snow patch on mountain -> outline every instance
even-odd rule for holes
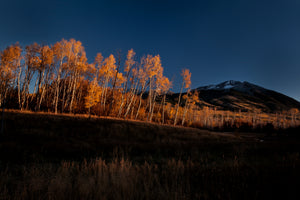
[[[222,88],[227,89],[229,89],[235,86],[231,85],[226,85]]]
[[[197,88],[199,90],[224,90],[233,88],[238,87],[240,87],[244,82],[237,81],[231,80],[227,81],[226,81],[222,83],[214,85],[205,86]]]

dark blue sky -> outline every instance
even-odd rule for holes
[[[33,42],[53,44],[63,38],[80,40],[84,45],[90,62],[92,62],[97,52],[101,52],[106,56],[120,48],[124,54],[132,47],[140,57],[145,54],[160,54],[165,71],[165,75],[174,81],[174,91],[178,90],[181,68],[189,68],[192,73],[192,86],[196,87],[204,85],[218,83],[230,79],[250,82],[281,92],[300,101],[300,0],[227,0],[184,1],[150,0],[100,0],[96,1],[56,0],[43,1],[39,0],[1,0],[0,9],[0,50],[17,41],[24,46]]]

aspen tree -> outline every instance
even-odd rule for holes
[[[87,68],[87,61],[86,54],[83,47],[81,42],[73,39],[70,40],[70,41],[73,47],[72,64],[72,75],[71,79],[73,83],[72,86],[72,93],[70,103],[69,111],[71,114],[75,95],[76,89],[81,73],[85,72]]]
[[[190,110],[191,109],[190,113],[193,112],[193,119],[195,122],[195,111],[196,113],[199,107],[198,106],[198,105],[200,102],[199,96],[199,92],[196,90],[195,89],[192,95],[191,102]]]
[[[94,70],[93,74],[91,74],[95,76],[91,76],[95,78],[93,79],[96,79],[97,84],[99,88],[98,87],[99,93],[99,94],[97,102],[99,103],[100,101],[100,99],[102,91],[101,86],[99,84],[100,82],[99,81],[101,78],[100,70],[103,64],[103,57],[101,53],[97,53],[96,58],[95,56],[94,62],[92,66],[93,70],[92,71]]]
[[[74,71],[75,73],[74,66],[74,58],[75,58],[74,54],[74,50],[73,45],[76,41],[73,39],[69,40],[71,41],[66,41],[65,46],[65,61],[63,64],[63,69],[61,79],[62,80],[61,85],[61,94],[62,92],[61,101],[61,112],[65,112],[63,111],[67,109],[67,107],[70,107],[71,95],[74,87],[73,85],[75,80],[74,77]]]
[[[99,80],[99,70],[102,66],[103,64],[103,57],[101,53],[97,53],[96,58],[95,56],[94,64],[96,69],[97,81]]]
[[[84,99],[82,99],[83,90],[88,87],[88,80],[86,80],[87,74],[87,69],[89,68],[89,64],[85,62],[79,62],[78,64],[80,67],[79,76],[78,74],[77,81],[75,91],[76,93],[74,97],[73,109],[75,112],[75,108],[81,108],[80,103],[84,104]],[[82,105],[82,108],[84,108],[84,105]]]
[[[119,93],[120,93],[121,88],[125,81],[125,76],[124,78],[123,73],[119,72],[116,75],[116,77],[114,81],[114,86],[115,84],[114,90],[117,90],[114,92],[114,96],[112,96],[111,108],[109,109],[114,109],[115,111],[115,108],[118,115],[118,113],[119,108],[117,107],[118,105],[118,98],[114,97]],[[115,100],[112,99],[115,98]],[[112,106],[115,105],[115,107]]]
[[[147,74],[145,70],[146,67],[144,66],[148,63],[145,62],[147,62],[145,57],[142,57],[141,60],[141,66],[139,68],[138,73],[138,77],[140,86],[139,93],[139,103],[136,114],[135,119],[139,118],[138,117],[142,102],[142,97],[147,87],[147,83],[148,79]]]
[[[0,103],[2,107],[2,113],[1,130],[1,134],[3,134],[4,130],[4,114],[6,97],[8,89],[12,83],[14,79],[15,73],[15,65],[13,65],[15,54],[14,49],[12,46],[7,48],[2,52],[0,52]]]
[[[85,107],[88,108],[89,116],[90,118],[90,113],[91,107],[92,107],[98,103],[100,99],[100,94],[101,90],[99,86],[98,85],[97,78],[95,77],[92,82],[91,81],[88,87],[88,93],[86,97],[85,98]]]
[[[58,104],[60,92],[61,80],[62,75],[63,71],[63,63],[64,59],[67,55],[67,47],[68,43],[66,40],[62,39],[61,41],[53,45],[52,49],[54,56],[54,62],[55,60],[54,66],[56,77],[54,93],[54,98],[53,103],[55,114],[57,113]]]
[[[177,122],[178,111],[179,111],[181,97],[183,88],[187,89],[188,88],[190,87],[191,83],[191,74],[189,70],[187,69],[183,69],[181,75],[183,78],[182,84],[178,100],[176,112],[175,114],[174,125],[175,126]]]
[[[159,55],[157,55],[152,58],[152,66],[150,69],[150,73],[152,76],[153,77],[149,77],[150,83],[150,88],[151,86],[151,79],[155,85],[152,87],[155,87],[153,91],[154,92],[149,95],[150,101],[150,106],[148,115],[147,120],[152,121],[152,118],[155,106],[156,100],[156,98],[161,89],[161,85],[163,74],[163,68],[161,64],[161,60]],[[151,106],[152,103],[152,108]]]
[[[125,63],[125,67],[124,69],[126,81],[124,85],[123,91],[122,92],[121,101],[118,114],[118,117],[120,117],[123,109],[125,98],[126,97],[125,95],[127,92],[127,88],[129,84],[131,71],[132,71],[132,67],[134,66],[136,62],[134,61],[135,51],[134,53],[133,49],[129,49],[131,50],[128,50],[127,57]]]
[[[4,50],[5,51],[0,52],[0,91],[1,89],[0,96],[0,103],[4,110],[4,105],[7,94],[9,88],[13,86],[17,73],[19,67],[20,67],[21,54],[21,50],[20,45],[16,44],[8,47]]]
[[[123,77],[122,73],[119,73],[121,62],[121,53],[118,49],[117,54],[117,67],[115,71],[113,72],[112,73],[112,84],[111,95],[111,99],[109,107],[107,114],[107,115],[111,115],[110,114],[112,107],[113,104],[115,100],[114,99],[115,90],[117,81],[118,81],[118,75],[120,79],[121,77],[122,79],[122,84],[124,81],[123,82]]]
[[[153,56],[151,55],[147,55],[147,57],[144,57],[142,61],[143,61],[143,71],[145,74],[147,79],[146,80],[150,82],[146,82],[149,87],[148,97],[147,101],[146,110],[148,106],[149,108],[148,113],[149,113],[152,106],[151,107],[152,100],[151,102],[152,94],[152,82],[153,84],[152,78],[155,74],[155,72],[151,70],[153,67],[152,63],[153,61]]]
[[[157,55],[154,57],[151,55],[147,55],[147,57],[143,59],[144,68],[144,72],[145,72],[149,80],[149,85],[148,102],[147,106],[148,108],[149,106],[147,119],[148,121],[152,112],[153,106],[152,106],[156,96],[155,92],[153,90],[155,86],[156,76],[159,76],[157,75],[162,74],[162,69],[161,64],[160,57],[161,56]]]
[[[100,69],[100,73],[103,78],[104,82],[103,87],[103,91],[101,95],[101,105],[103,105],[103,111],[105,111],[105,107],[107,95],[107,92],[108,84],[110,80],[115,73],[114,73],[116,69],[116,64],[115,66],[116,61],[113,55],[111,54],[109,57],[104,60],[104,63]]]
[[[137,88],[139,83],[138,74],[137,75],[137,71],[134,67],[134,69],[132,69],[132,73],[130,90],[128,98],[129,100],[126,111],[124,115],[124,118],[126,118],[129,113],[129,112],[131,108],[133,113],[133,108],[132,108],[135,103],[136,99],[135,97],[136,97]],[[135,81],[135,85],[134,83]]]
[[[99,96],[101,95],[101,91],[100,87],[98,83],[98,68],[95,64],[95,62],[91,64],[89,64],[87,65],[87,69],[84,75],[84,78],[88,80],[82,82],[86,82],[87,84],[86,92],[87,92],[85,97],[84,98],[84,107],[87,108],[88,108],[90,114],[90,108],[99,102],[100,100]],[[95,88],[96,85],[98,88],[98,99],[96,100],[91,101],[90,99],[94,99],[89,97],[90,96],[92,96],[94,91],[95,91],[96,86]],[[94,104],[91,102],[95,102]],[[90,106],[90,107],[88,106],[89,104]],[[92,81],[89,81],[90,80]]]
[[[187,92],[183,97],[184,101],[185,99],[184,104],[182,118],[182,127],[184,124],[186,113],[188,109],[190,102],[190,93],[189,88]]]
[[[187,110],[189,110],[191,114],[194,104],[199,103],[199,93],[196,91],[195,90],[191,96],[190,95],[189,91],[186,95],[185,94],[186,98],[185,104],[182,120],[182,125],[183,127],[186,117]]]
[[[39,54],[40,46],[36,43],[34,43],[34,44],[26,46],[25,51],[26,51],[25,60],[25,78],[23,84],[22,93],[23,101],[22,99],[21,109],[24,109],[25,102],[26,104],[26,109],[28,108],[29,94],[29,85],[33,76],[33,75],[37,68],[40,64],[41,60],[40,61]]]
[[[162,107],[162,118],[161,123],[164,124],[164,119],[165,107],[166,95],[170,89],[172,85],[172,83],[167,77],[163,77],[161,81],[161,90],[163,97],[161,102],[161,106],[159,107]]]
[[[131,113],[131,118],[133,118],[134,112],[134,107],[136,104],[136,102],[138,98],[138,86],[140,81],[138,77],[138,72],[137,68],[133,68],[132,71],[132,75],[131,80],[132,78],[131,84],[133,85],[135,81],[135,85],[134,85],[131,99],[132,104],[131,108],[132,106]]]
[[[15,43],[17,44],[13,45],[14,51],[14,66],[16,66],[17,74],[16,81],[18,97],[18,101],[19,109],[21,109],[21,82],[22,68],[21,61],[23,58],[22,54],[22,50],[19,44],[20,43]]]
[[[40,50],[40,61],[41,59],[40,65],[37,69],[38,73],[38,78],[37,76],[38,84],[38,88],[36,93],[37,99],[36,110],[39,111],[44,96],[45,90],[45,83],[48,76],[48,72],[49,74],[51,69],[50,69],[53,62],[53,53],[52,48],[51,50],[49,46],[42,46]]]

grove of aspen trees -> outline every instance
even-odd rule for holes
[[[101,53],[97,53],[93,62],[89,63],[82,43],[73,39],[67,40],[63,39],[53,45],[42,45],[34,43],[23,48],[17,43],[10,46],[0,52],[0,102],[2,108],[48,112],[55,113],[74,113],[87,114],[91,116],[107,116],[166,124],[202,127],[220,127],[220,126],[246,123],[250,126],[255,126],[264,123],[270,123],[271,116],[267,116],[269,121],[263,120],[263,115],[258,113],[236,113],[228,111],[219,111],[206,107],[199,109],[199,93],[195,90],[191,90],[191,73],[187,68],[181,71],[182,82],[179,95],[174,99],[167,99],[173,84],[163,73],[160,55],[146,55],[138,59],[133,49],[128,50],[126,60],[122,62],[120,53],[112,54],[105,58]],[[275,115],[271,122],[276,126],[285,128],[292,124],[296,125],[296,116]]]
[[[197,102],[198,94],[179,97],[177,106],[170,105],[166,100],[166,95],[169,91],[172,85],[171,81],[163,75],[163,68],[161,64],[161,59],[159,55],[151,55],[143,56],[140,60],[136,60],[136,54],[133,49],[129,49],[123,66],[121,66],[121,56],[119,52],[117,55],[110,54],[107,58],[103,57],[101,53],[97,53],[96,57],[92,63],[88,63],[85,50],[81,42],[73,39],[67,40],[63,39],[53,45],[42,45],[35,43],[27,46],[23,49],[18,43],[12,45],[3,50],[0,55],[1,86],[0,102],[2,107],[24,110],[41,111],[60,113],[88,113],[89,115],[108,116],[153,121],[164,123],[174,118],[174,124],[178,118],[184,119],[188,108]],[[182,88],[186,88],[189,92],[191,73],[186,68],[182,72],[183,79]],[[183,109],[180,105],[181,98],[185,98],[185,103]]]

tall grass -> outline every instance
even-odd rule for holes
[[[45,164],[25,165],[21,167],[15,166],[10,169],[1,167],[0,177],[0,199],[227,199],[255,199],[267,195],[273,196],[281,193],[275,190],[273,193],[268,193],[273,189],[281,189],[273,183],[272,177],[276,179],[276,174],[278,169],[270,169],[260,170],[253,168],[242,160],[237,156],[227,159],[223,158],[222,165],[205,159],[200,162],[195,162],[191,160],[170,159],[160,164],[150,163],[145,162],[141,164],[130,161],[123,158],[119,159],[116,158],[109,162],[99,158],[92,161],[75,162],[65,161],[58,165],[52,164]],[[294,155],[278,158],[281,167],[287,171],[281,171],[286,177],[277,177],[281,181],[290,181],[290,184],[296,184],[289,178],[296,173],[288,173],[299,166],[299,155]],[[289,187],[290,192],[294,192],[295,185]],[[293,162],[294,168],[285,163]],[[286,188],[280,188],[285,191]]]

